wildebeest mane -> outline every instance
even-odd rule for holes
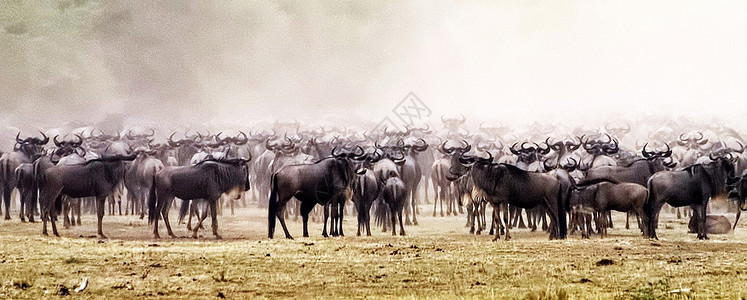
[[[525,182],[529,180],[529,172],[528,172],[510,164],[501,163],[500,165],[503,165],[511,176],[517,179],[521,180]]]

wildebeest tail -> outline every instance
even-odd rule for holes
[[[157,201],[156,188],[156,179],[155,174],[152,179],[152,183],[150,188],[148,200],[148,223],[151,224],[158,219]]]
[[[647,183],[647,188],[648,194],[644,203],[644,221],[646,232],[646,237],[652,237],[653,226],[652,222],[653,218],[653,213],[654,191],[652,187],[652,181],[650,177]]]
[[[567,237],[567,231],[566,210],[568,198],[564,195],[562,186],[558,189],[557,209],[557,213],[559,222],[558,226],[559,234],[559,238],[564,239]]]
[[[181,224],[184,218],[185,217],[186,217],[189,211],[190,205],[192,204],[190,200],[182,200],[179,211],[178,224]]]
[[[277,174],[273,174],[270,181],[271,189],[268,206],[268,238],[272,239],[274,235],[275,226],[276,222],[278,207],[278,191]]]

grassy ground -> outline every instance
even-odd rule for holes
[[[200,239],[151,239],[152,228],[144,221],[131,216],[105,216],[104,231],[111,239],[101,240],[95,239],[95,217],[84,216],[83,226],[61,231],[62,238],[42,237],[40,224],[22,224],[16,219],[0,223],[0,298],[55,298],[63,285],[77,298],[128,298],[144,296],[179,298],[196,296],[202,298],[365,298],[521,298],[534,299],[623,298],[638,299],[685,298],[689,297],[738,299],[747,296],[747,262],[744,255],[747,229],[741,226],[734,234],[713,235],[711,241],[698,241],[693,234],[687,234],[684,222],[666,214],[660,228],[660,241],[645,240],[636,231],[622,229],[622,214],[616,216],[616,228],[611,230],[609,238],[584,240],[575,235],[564,241],[549,241],[547,234],[520,229],[512,231],[513,241],[491,242],[491,237],[469,235],[463,217],[432,217],[424,204],[419,226],[406,226],[407,236],[397,237],[375,230],[372,237],[355,237],[356,223],[354,217],[348,217],[345,223],[346,237],[322,239],[320,223],[310,225],[311,238],[301,238],[300,222],[289,221],[290,230],[297,240],[266,240],[266,212],[259,209],[241,209],[233,216],[227,215],[219,218],[223,240],[214,240],[208,229]],[[88,286],[81,294],[74,291],[84,278],[88,279]],[[177,235],[189,236],[183,225],[175,229]]]

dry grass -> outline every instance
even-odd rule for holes
[[[77,298],[129,298],[146,296],[215,298],[221,295],[227,298],[443,298],[605,299],[720,298],[738,299],[747,296],[747,261],[744,256],[747,227],[738,228],[736,233],[712,237],[710,241],[697,241],[693,234],[686,234],[685,223],[665,215],[659,241],[646,240],[634,231],[614,228],[607,239],[582,240],[575,236],[563,241],[549,241],[546,234],[514,229],[512,241],[491,242],[491,237],[469,235],[464,227],[464,217],[430,217],[424,205],[419,226],[406,227],[408,237],[393,237],[376,229],[372,237],[355,237],[355,217],[348,217],[345,222],[347,237],[322,239],[320,224],[311,224],[312,238],[301,238],[300,222],[289,222],[291,232],[297,240],[266,240],[266,213],[258,209],[240,209],[235,216],[220,217],[220,231],[226,240],[215,241],[208,229],[198,241],[186,238],[154,240],[145,221],[129,216],[108,216],[104,218],[105,232],[111,239],[102,241],[89,237],[95,235],[95,220],[92,216],[84,217],[84,227],[61,231],[63,238],[42,237],[40,224],[20,224],[17,219],[0,224],[0,299],[55,297],[63,285]],[[89,278],[89,287],[80,294],[73,291],[83,278]],[[177,234],[189,236],[183,225],[176,229]],[[686,293],[669,293],[678,289],[691,289]]]

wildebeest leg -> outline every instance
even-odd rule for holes
[[[323,219],[323,230],[322,234],[325,238],[329,236],[327,230],[327,223],[329,218],[331,206],[331,204],[327,203],[329,204],[323,205],[324,214]]]
[[[11,218],[9,212],[10,209],[11,195],[13,188],[14,187],[10,186],[6,183],[4,183],[3,194],[3,199],[5,210],[5,220],[10,220]]]
[[[707,222],[707,204],[700,204],[698,205],[693,205],[692,207],[693,211],[693,215],[699,217],[698,232],[698,239],[710,239],[707,235],[706,220]],[[704,196],[706,200],[709,196]]]
[[[300,212],[302,216],[303,222],[303,237],[309,237],[308,228],[308,224],[309,214],[313,209],[316,203],[311,201],[309,201],[303,202],[302,200],[300,207]],[[326,232],[326,219],[325,222],[325,229],[323,233],[323,237],[327,237]],[[281,220],[281,224],[283,224],[282,218]]]
[[[503,219],[505,230],[505,235],[504,239],[506,240],[510,240],[511,238],[509,227],[505,224],[508,224],[510,216],[509,215],[509,210],[508,205],[507,203],[503,203],[502,205],[501,203],[501,210],[503,214]]]
[[[398,217],[399,221],[400,229],[400,236],[404,236],[406,235],[405,232],[403,222],[402,212],[402,208],[400,206],[399,212],[397,212]],[[394,226],[393,227],[394,229]],[[393,231],[394,233],[394,230]]]
[[[172,204],[174,197],[170,196],[165,199],[163,207],[161,209],[161,214],[164,220],[164,223],[167,229],[167,232],[170,237],[175,238],[176,238],[176,236],[173,232],[169,222],[168,213]]]
[[[235,213],[235,201],[232,199],[230,199],[229,202],[231,210],[231,215],[233,216]],[[241,197],[243,198],[244,193],[241,193],[240,196]]]
[[[105,210],[105,206],[104,208],[106,197],[97,197],[97,209],[98,207],[97,214],[97,222],[98,234],[99,238],[106,239],[107,237],[103,234],[102,225],[103,218]],[[168,229],[168,224],[167,227]]]
[[[675,207],[677,219],[681,219],[682,217],[681,212],[679,207],[677,207],[676,209]]]
[[[732,228],[734,231],[737,226],[739,219],[741,215],[741,209],[738,204],[736,215],[736,216],[734,224]]]
[[[654,239],[658,239],[658,237],[656,233],[656,229],[658,226],[659,211],[660,212],[663,203],[659,202],[658,202],[651,205],[651,210],[649,213],[649,221],[648,230],[649,232],[648,237]]]
[[[435,218],[439,197],[439,185],[438,185],[435,180],[433,183],[434,195],[434,199],[433,204],[434,202],[434,208],[433,215]]]
[[[339,236],[344,236],[343,227],[342,225],[343,223],[345,211],[345,201],[344,197],[341,196],[340,198],[341,198],[339,205],[339,219],[338,223],[339,231],[338,229]]]
[[[68,229],[70,226],[70,220],[69,216],[70,208],[69,197],[65,196],[62,197],[63,204],[62,202],[63,226],[63,228]]]
[[[494,233],[494,236],[493,241],[497,241],[500,237],[500,230],[494,227],[499,226],[498,222],[500,222],[499,217],[499,212],[500,206],[495,204],[491,203],[493,207],[493,213],[492,215],[493,223],[491,226],[491,233],[495,232]]]
[[[631,212],[629,211],[630,212],[626,212],[626,220],[625,229],[630,229],[629,222]]]
[[[397,213],[394,207],[394,205],[390,205],[390,210],[391,224],[391,228],[392,236],[396,236],[396,223]]]
[[[81,224],[81,199],[79,198],[74,198],[73,201],[73,205],[72,210],[73,208],[73,214],[77,215],[77,218],[74,225],[76,225],[80,226]]]
[[[482,231],[486,229],[486,218],[485,214],[487,204],[483,201],[482,201],[478,204],[479,210],[478,214],[479,212],[478,219],[479,227],[476,233],[478,235],[480,235]]]
[[[24,191],[21,195],[20,207],[19,216],[20,220],[24,223],[26,222],[24,214],[26,204],[25,206],[25,204],[27,197],[28,191]]]
[[[212,221],[211,225],[213,233],[216,239],[222,239],[221,235],[218,234],[218,230],[217,209],[217,199],[214,201],[210,201],[209,203],[209,207],[211,214],[211,221]],[[230,200],[228,201],[232,201],[234,200]],[[204,217],[202,218],[204,221]],[[201,221],[202,224],[202,219]]]
[[[608,228],[614,228],[613,225],[614,227],[612,220],[611,214],[611,210],[607,210],[605,213],[605,217],[607,218],[607,224]]]

